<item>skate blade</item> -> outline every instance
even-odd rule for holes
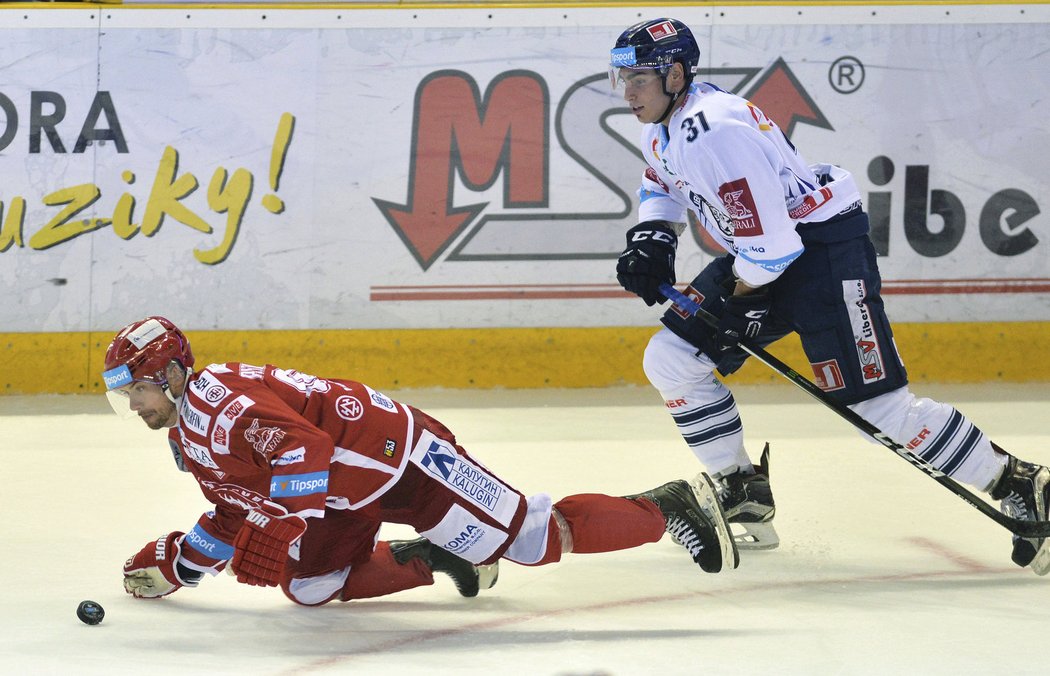
[[[1044,576],[1050,573],[1050,539],[1046,539],[1029,566],[1037,575]]]
[[[740,559],[737,544],[727,522],[714,485],[710,477],[705,473],[701,473],[689,484],[701,509],[711,520],[715,526],[721,548],[721,559],[723,563],[720,574],[738,568]]]
[[[499,568],[498,561],[496,563],[476,566],[479,577],[478,582],[480,590],[490,589],[495,585],[498,579]]]
[[[731,525],[734,531],[733,537],[739,550],[749,551],[760,551],[776,549],[780,543],[779,537],[771,523],[767,522],[759,523],[736,523]]]

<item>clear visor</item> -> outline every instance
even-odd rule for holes
[[[621,71],[628,69],[632,66],[637,66],[637,60],[635,48],[631,46],[615,48],[610,51],[609,71],[610,85],[614,91],[618,89],[623,82],[621,79]]]
[[[122,365],[102,373],[107,389],[106,394],[110,406],[121,419],[130,419],[137,416],[130,406],[131,389],[137,381],[163,385],[167,383],[158,383],[151,379],[135,379],[126,365]]]
[[[131,419],[136,417],[136,413],[130,409],[130,394],[127,388],[120,389],[110,390],[106,392],[107,399],[114,412],[122,419]]]
[[[648,67],[634,68],[622,66],[610,66],[609,71],[610,85],[613,91],[624,91],[630,88],[641,88],[647,86],[653,81],[661,79],[661,71]]]

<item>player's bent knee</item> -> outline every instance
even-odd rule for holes
[[[338,596],[344,585],[351,568],[347,568],[318,576],[298,578],[294,577],[282,582],[281,587],[286,596],[298,605],[309,606],[320,606],[332,600]]]
[[[643,370],[651,384],[666,397],[671,396],[683,389],[690,387],[695,383],[711,377],[714,366],[704,355],[698,356],[696,348],[665,328],[655,334],[648,343],[643,356]]]

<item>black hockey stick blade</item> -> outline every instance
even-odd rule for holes
[[[833,399],[808,379],[760,347],[741,341],[739,345],[741,349],[765,364],[844,419],[863,433],[889,449],[979,511],[1015,534],[1025,538],[1050,538],[1050,521],[1030,521],[1008,517],[993,506],[898,443],[851,409]],[[697,316],[710,325],[717,326],[717,319],[694,301],[666,283],[658,287],[662,294],[681,310]]]

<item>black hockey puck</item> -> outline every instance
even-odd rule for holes
[[[87,625],[96,625],[103,621],[105,612],[102,606],[96,602],[89,600],[85,600],[78,605],[76,613],[78,618]]]

